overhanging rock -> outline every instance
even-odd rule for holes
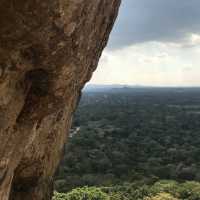
[[[91,78],[92,74],[96,67],[101,53],[107,42],[109,35],[118,12],[120,0],[5,0],[1,0],[0,3],[0,200],[47,200],[51,199],[52,193],[52,178],[60,159],[63,146],[66,139],[71,122],[72,116],[77,104],[81,90],[85,83]]]

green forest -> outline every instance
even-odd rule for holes
[[[71,132],[63,153],[64,157],[61,162],[55,177],[55,200],[132,200],[175,200],[179,199],[186,200],[200,200],[200,136],[200,88],[131,88],[125,87],[123,88],[115,88],[107,90],[88,91],[84,92],[78,108],[75,115]]]

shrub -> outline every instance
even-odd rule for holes
[[[200,183],[192,181],[188,182],[190,181],[186,182],[180,185],[179,190],[178,190],[180,198],[184,200],[199,200],[200,198]]]
[[[168,193],[174,196],[177,196],[179,186],[177,182],[172,180],[171,181],[169,180],[162,180],[164,181],[159,181],[154,184],[151,188],[151,193],[154,195],[160,193]]]
[[[103,192],[99,189],[95,187],[82,187],[84,188],[79,188],[75,189],[70,192],[66,194],[63,194],[55,193],[53,200],[109,200],[109,196],[105,193]]]
[[[174,197],[170,194],[168,193],[163,193],[165,192],[161,193],[160,193],[155,196],[151,197],[148,197],[144,199],[146,200],[178,200],[178,199]]]

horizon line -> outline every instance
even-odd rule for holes
[[[198,85],[148,85],[132,84],[126,84],[110,83],[106,84],[106,83],[99,84],[97,83],[87,83],[85,86],[91,85],[96,86],[114,86],[116,85],[124,87],[175,87],[173,88],[177,87],[181,87],[184,88],[189,87],[189,88],[193,87],[191,88],[196,88],[200,87],[200,85],[196,86]]]

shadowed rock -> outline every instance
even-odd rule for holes
[[[120,0],[45,0],[41,1],[35,0],[1,0],[0,3],[0,200],[47,200],[51,199],[53,188],[53,176],[59,162],[64,143],[66,140],[71,123],[73,113],[75,109],[83,86],[91,77],[97,65],[101,53],[107,42],[109,35],[118,12]]]

